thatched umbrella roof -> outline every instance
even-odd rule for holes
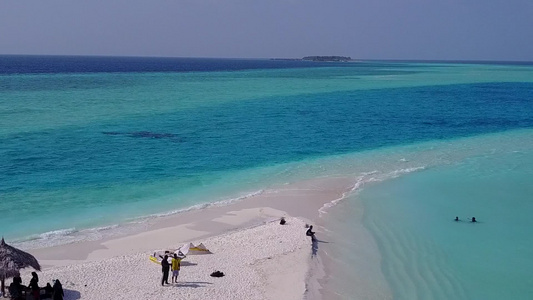
[[[0,276],[2,292],[4,293],[4,280],[7,278],[18,276],[20,275],[19,270],[27,267],[31,267],[38,271],[40,271],[41,268],[38,262],[34,256],[28,253],[18,249],[6,244],[3,237],[2,238],[0,244]]]
[[[19,274],[19,270],[27,267],[31,267],[36,270],[40,271],[41,268],[38,262],[34,256],[28,253],[13,247],[5,243],[4,238],[2,238],[0,244],[0,278],[8,278],[20,275]]]

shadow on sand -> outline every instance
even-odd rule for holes
[[[173,287],[184,287],[197,288],[204,287],[213,283],[208,282],[179,282],[177,283],[172,284]]]
[[[71,290],[67,289],[63,289],[64,295],[64,300],[74,300],[81,299],[81,295],[79,291]]]
[[[181,264],[181,266],[196,266],[197,264],[198,263],[194,263],[186,261],[182,261]]]
[[[326,241],[322,241],[315,238],[313,238],[312,241],[312,255],[316,255],[318,251],[318,243],[330,243]]]

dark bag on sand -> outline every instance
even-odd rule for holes
[[[223,272],[217,271],[216,271],[212,273],[211,272],[210,276],[215,277],[221,277],[225,276]]]

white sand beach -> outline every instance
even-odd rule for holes
[[[294,218],[289,218],[287,224],[283,226],[273,222],[209,238],[201,241],[214,253],[203,255],[190,255],[183,260],[178,283],[169,285],[161,286],[161,266],[150,261],[148,252],[120,256],[112,258],[46,269],[39,274],[41,282],[50,282],[56,278],[62,281],[67,299],[223,299],[302,299],[305,289],[305,278],[307,270],[307,261],[310,257],[310,241],[305,235],[304,221]],[[211,273],[218,270],[226,275],[220,278],[210,277]]]
[[[320,268],[319,259],[312,255],[312,242],[305,234],[307,222],[317,224],[320,209],[325,204],[340,198],[353,187],[353,179],[343,178],[329,178],[312,180],[268,190],[249,199],[228,206],[217,206],[158,218],[145,230],[132,234],[95,241],[87,241],[47,248],[30,250],[42,264],[43,270],[39,272],[40,286],[58,278],[63,284],[66,299],[268,299],[311,299],[319,297],[320,293],[306,282],[311,268]],[[203,243],[213,254],[188,256],[183,261],[177,284],[161,286],[161,266],[149,260],[149,255],[156,250],[178,248],[188,242]],[[22,275],[23,283],[28,284],[31,270],[25,270]],[[226,276],[218,278],[209,276],[213,271],[222,271]],[[284,225],[278,224],[281,217],[285,217],[288,222]],[[314,230],[320,233],[320,226],[315,226]]]

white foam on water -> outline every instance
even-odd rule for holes
[[[212,207],[218,207],[230,205],[253,197],[262,194],[265,190],[258,190],[244,195],[233,198],[211,202],[203,203],[195,205],[185,208],[162,213],[155,214],[144,217],[136,218],[142,220],[154,218],[163,217],[185,212],[204,209]]]
[[[103,238],[121,235],[135,232],[141,230],[146,227],[148,222],[157,218],[169,216],[190,211],[206,209],[212,207],[218,207],[230,205],[256,196],[264,193],[264,189],[251,192],[239,196],[210,203],[202,203],[181,209],[125,220],[123,223],[79,230],[74,228],[55,230],[36,235],[31,236],[13,241],[12,244],[23,249],[32,249],[41,248],[73,243],[83,241],[92,241],[99,240]]]

